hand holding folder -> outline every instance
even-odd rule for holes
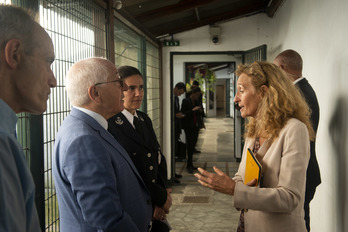
[[[246,162],[245,173],[244,184],[246,184],[254,179],[257,179],[256,187],[259,184],[261,176],[262,171],[262,167],[258,160],[256,158],[252,151],[249,148],[247,151]]]

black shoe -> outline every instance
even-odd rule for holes
[[[179,174],[175,174],[175,178],[182,178],[182,175]]]
[[[193,154],[201,153],[201,151],[194,149],[193,153],[195,153]]]
[[[176,179],[174,179],[174,183],[180,184],[180,180]]]

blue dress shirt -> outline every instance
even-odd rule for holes
[[[35,203],[35,186],[29,169],[26,163],[23,150],[16,138],[15,133],[17,117],[14,111],[0,98],[0,232],[21,232],[25,231],[36,232],[41,231],[37,214]]]

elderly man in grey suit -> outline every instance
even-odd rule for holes
[[[54,151],[53,164],[53,173],[57,194],[60,213],[60,232],[67,232],[118,231],[143,232],[147,231],[152,217],[152,207],[150,195],[136,168],[126,152],[107,130],[107,119],[117,113],[123,110],[123,91],[127,90],[127,86],[123,86],[123,82],[119,77],[117,69],[113,63],[103,58],[90,58],[78,62],[72,66],[67,75],[66,86],[70,102],[74,107],[69,115],[64,121],[57,135]]]

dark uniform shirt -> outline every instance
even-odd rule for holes
[[[165,203],[167,199],[167,193],[166,188],[168,187],[167,182],[167,171],[166,160],[162,153],[153,128],[152,122],[148,115],[139,111],[135,111],[142,125],[143,132],[143,136],[138,134],[123,112],[116,114],[108,120],[108,130],[125,149],[126,150],[144,181],[151,195],[153,204],[162,207]]]

